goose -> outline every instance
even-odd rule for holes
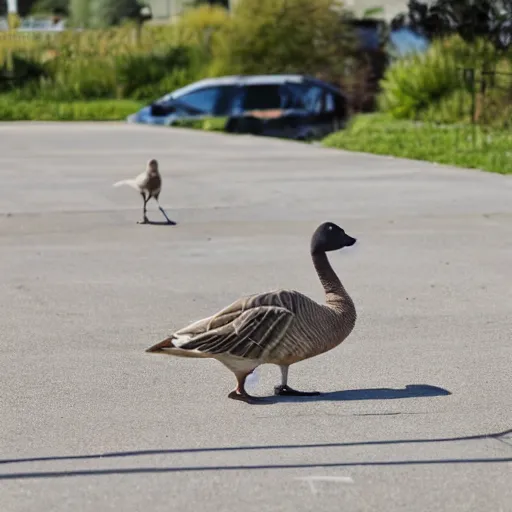
[[[325,304],[321,304],[295,290],[282,289],[251,295],[237,300],[212,316],[201,319],[175,332],[169,337],[146,350],[146,352],[172,355],[181,357],[210,358],[216,359],[235,375],[238,386],[228,394],[228,398],[254,403],[265,398],[251,396],[245,389],[245,380],[260,364],[275,364],[281,368],[281,385],[274,387],[274,395],[310,396],[319,395],[319,392],[298,391],[288,386],[288,370],[291,365],[326,352],[338,346],[347,338],[354,328],[357,316],[354,303],[331,266],[326,253],[355,245],[356,239],[350,236],[340,227],[332,222],[324,222],[316,229],[311,238],[310,251],[313,263],[325,293]]]
[[[162,186],[162,179],[159,170],[158,161],[155,159],[150,159],[147,163],[146,170],[133,179],[128,179],[119,181],[113,184],[114,188],[125,185],[132,187],[140,193],[143,199],[143,220],[137,223],[144,224],[149,223],[146,206],[150,199],[154,198],[157,203],[159,209],[166,219],[169,224],[173,223],[168,217],[165,211],[159,204],[159,197]]]

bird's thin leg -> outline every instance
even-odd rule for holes
[[[145,224],[149,222],[147,218],[147,209],[146,207],[148,202],[150,198],[150,194],[149,193],[147,199],[146,196],[144,192],[141,192],[141,195],[143,199],[143,220],[137,223],[141,224]]]
[[[174,224],[174,222],[169,219],[165,211],[161,206],[159,203],[158,197],[155,197],[155,199],[157,203],[159,209],[165,218],[168,223],[170,224]]]
[[[282,380],[281,385],[274,388],[275,395],[282,396],[316,396],[321,394],[318,392],[303,392],[295,390],[291,388],[287,385],[288,376],[288,372],[289,366],[285,365],[280,365]]]
[[[263,400],[263,398],[254,397],[248,394],[245,389],[245,382],[247,377],[251,372],[246,373],[234,372],[237,379],[237,388],[228,394],[228,398],[243,401],[247,403],[255,403],[259,402]]]

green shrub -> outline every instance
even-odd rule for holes
[[[163,86],[172,88],[180,87],[196,77],[196,64],[192,49],[182,46],[172,48],[161,54],[123,55],[115,59],[116,86],[122,88],[121,97],[130,97],[138,99],[159,96]],[[165,92],[169,92],[168,88]]]
[[[475,122],[478,124],[498,129],[510,129],[512,126],[512,75],[510,81],[509,90],[497,89],[487,91],[484,95],[476,93],[475,97]],[[472,122],[472,111],[473,99],[471,93],[463,89],[452,92],[450,95],[444,97],[439,101],[430,105],[417,115],[419,120],[428,122],[449,124],[456,123],[465,123],[467,124]]]
[[[154,83],[148,83],[140,86],[129,95],[131,99],[144,101],[151,101],[179,88],[183,87],[196,80],[197,76],[190,69],[182,68],[173,71],[165,76],[160,80]]]
[[[228,11],[222,7],[214,5],[201,5],[198,7],[185,11],[176,23],[174,28],[176,33],[177,42],[181,44],[199,46],[209,49],[212,35],[225,28],[229,25],[231,18]]]
[[[471,109],[472,95],[468,90],[460,88],[447,94],[435,102],[426,105],[424,109],[416,115],[417,119],[427,122],[446,124],[465,123],[471,122]]]
[[[416,54],[397,60],[387,69],[383,79],[380,84],[381,92],[378,98],[378,104],[381,111],[387,113],[398,119],[411,119],[417,117],[419,113],[444,99],[453,95],[455,91],[468,90],[468,85],[463,82],[463,67],[470,67],[480,69],[484,65],[490,67],[496,64],[499,57],[492,46],[484,41],[479,41],[474,45],[469,45],[456,36],[446,40],[436,40],[424,54]]]
[[[206,131],[224,132],[228,118],[204,118],[195,120],[191,119],[187,119],[177,120],[173,125],[173,127],[179,127],[183,128],[196,129]]]
[[[52,100],[68,101],[86,99],[113,98],[117,97],[116,82],[116,71],[114,58],[87,58],[69,59],[65,57],[59,57],[46,65],[51,78],[41,83],[39,97]]]
[[[69,101],[108,98],[128,98],[140,100],[149,100],[160,96],[175,88],[181,87],[194,80],[197,76],[199,65],[193,48],[171,47],[161,53],[137,53],[121,55],[70,58],[62,54],[46,62],[43,67],[45,77],[26,85],[15,92],[18,99],[30,99],[36,96],[41,99],[56,101]]]
[[[43,65],[37,61],[30,58],[22,54],[13,54],[0,65],[0,93],[9,91],[15,88],[19,88],[38,81],[46,75],[46,72]]]
[[[18,14],[11,12],[9,12],[7,16],[8,25],[9,29],[17,29],[21,24],[21,18]]]

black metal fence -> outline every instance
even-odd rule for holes
[[[509,107],[512,106],[512,73],[502,72],[486,69],[466,68],[462,70],[464,83],[470,94],[471,99],[468,112],[472,123],[484,126],[493,126],[498,129],[506,129],[512,127],[512,108],[509,113]]]
[[[498,133],[502,136],[510,134],[510,148],[512,152],[512,73],[498,71],[488,68],[460,68],[461,87],[454,97],[452,104],[446,107],[450,109],[449,113],[441,111],[441,118],[439,122],[456,120],[455,127],[457,134],[457,142],[464,146],[465,150],[469,147],[474,151],[485,151],[493,137]]]

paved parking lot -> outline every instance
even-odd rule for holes
[[[330,511],[512,511],[512,178],[409,161],[340,152],[290,142],[118,124],[0,124],[0,246],[0,337],[0,509],[4,512],[35,511],[219,511],[241,509],[247,512]],[[356,303],[359,316],[354,332],[341,347],[290,369],[290,386],[326,392],[320,397],[280,400],[259,407],[226,399],[235,382],[218,362],[156,356],[143,351],[186,323],[210,314],[242,295],[280,287],[297,289],[320,301],[324,298],[308,253],[311,232],[324,220],[337,222],[360,241],[353,249],[329,255],[333,266]],[[111,186],[142,171],[148,158],[159,159],[164,180],[161,202],[177,226],[138,225],[142,203],[134,190]],[[255,395],[270,394],[280,375],[277,367],[261,366]],[[149,218],[160,221],[158,209],[150,202]]]

